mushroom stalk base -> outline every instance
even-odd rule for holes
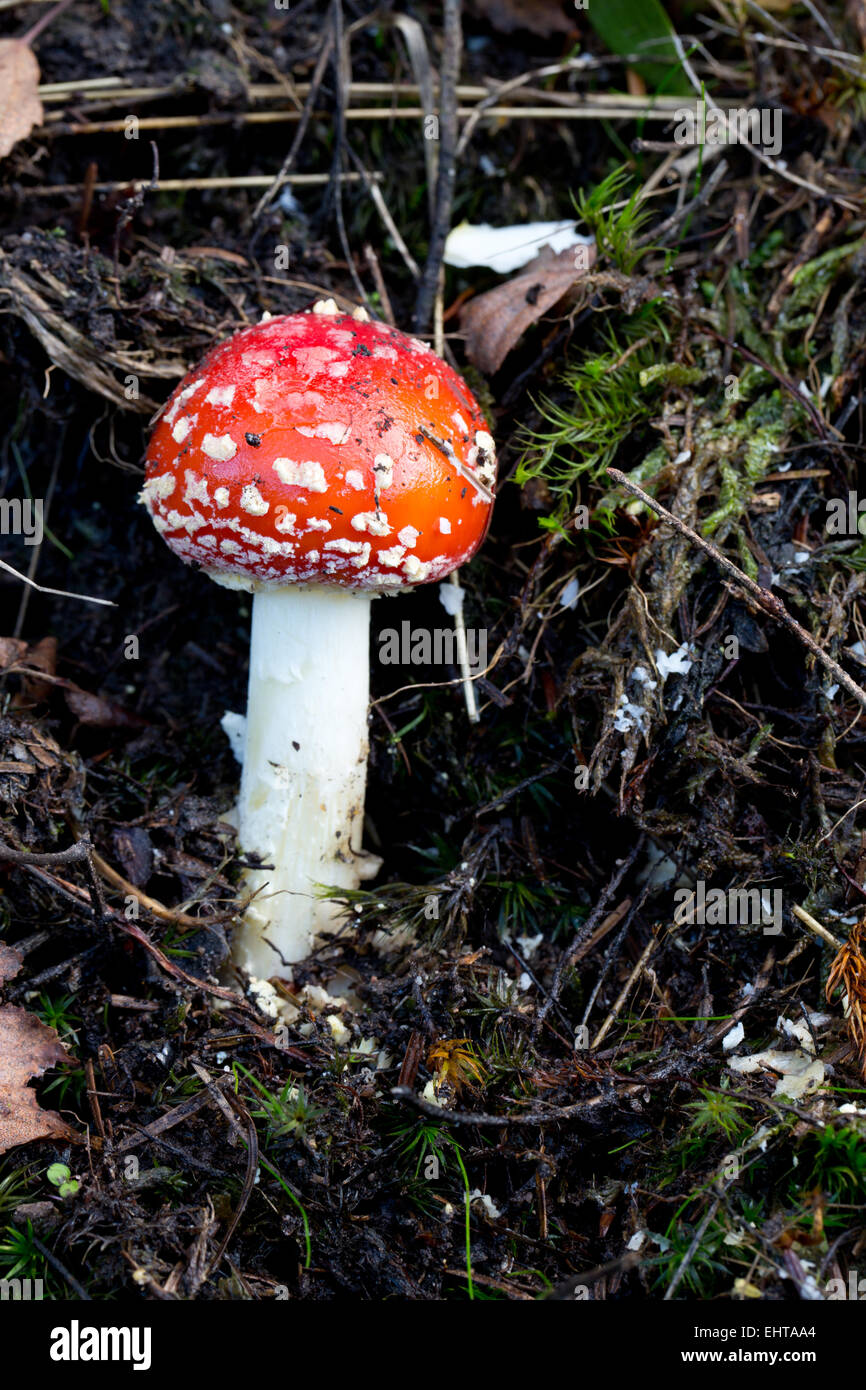
[[[336,905],[315,897],[315,884],[352,888],[376,873],[381,862],[361,852],[368,743],[369,637],[370,597],[325,587],[312,589],[287,588],[255,593],[253,606],[248,699],[238,823],[240,848],[273,868],[246,871],[245,888],[257,892],[235,937],[235,961],[258,979],[284,973],[284,964],[303,960],[313,948],[315,934],[338,926]]]

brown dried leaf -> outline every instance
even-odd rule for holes
[[[573,33],[576,27],[574,16],[567,15],[560,0],[475,0],[475,8],[498,32],[509,33],[524,29],[547,39],[556,33]]]
[[[846,15],[856,32],[862,47],[866,51],[866,0],[847,0],[846,9]]]
[[[145,728],[147,721],[117,703],[74,686],[70,683],[68,688],[64,688],[64,694],[68,707],[81,723],[90,726],[104,728]]]
[[[547,245],[525,270],[505,283],[469,301],[461,312],[461,328],[466,332],[466,351],[471,361],[487,374],[495,373],[526,329],[557,303],[595,262],[595,246],[579,245],[556,253]]]
[[[27,643],[19,639],[14,638],[0,637],[0,671],[22,659],[27,649]]]
[[[57,639],[49,635],[30,647],[25,660],[27,665],[52,677],[56,675],[57,653]],[[23,689],[28,698],[38,701],[46,700],[51,696],[52,684],[34,677],[25,677],[22,682]]]
[[[144,887],[153,872],[153,847],[148,832],[140,827],[121,826],[114,829],[112,836],[116,852],[126,877],[137,887]]]
[[[246,268],[250,265],[248,258],[239,253],[219,247],[206,245],[183,248],[179,254],[185,259],[193,258],[222,260]]]
[[[4,38],[0,43],[0,158],[7,156],[18,141],[29,135],[34,126],[43,122],[43,107],[38,95],[40,72],[37,59],[28,45],[18,40]]]
[[[41,768],[55,768],[62,760],[59,746],[52,738],[41,730],[34,728],[30,736],[24,740],[26,748],[33,759]]]
[[[22,966],[22,960],[18,954],[6,945],[0,943],[0,985],[12,978],[19,973]]]
[[[70,1060],[56,1032],[24,1009],[9,1005],[0,1007],[0,1154],[20,1145],[44,1138],[68,1139],[74,1137],[74,1133],[59,1114],[41,1108],[34,1091],[27,1083],[52,1067]]]

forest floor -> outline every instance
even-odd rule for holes
[[[34,37],[45,112],[0,163],[0,494],[43,503],[42,543],[3,516],[0,651],[0,1030],[16,1105],[0,1160],[0,1277],[41,1277],[53,1299],[760,1299],[834,1298],[866,1259],[866,967],[858,929],[865,895],[866,542],[858,529],[858,479],[864,451],[866,14],[862,4],[668,6],[679,35],[641,64],[569,4],[478,0],[463,5],[459,87],[441,92],[458,103],[461,140],[447,225],[575,220],[597,258],[570,276],[543,258],[525,282],[483,266],[445,269],[440,296],[446,348],[487,412],[501,459],[496,508],[486,545],[461,573],[468,625],[488,642],[477,724],[468,719],[458,670],[376,661],[383,627],[448,625],[435,584],[375,608],[366,843],[385,860],[377,883],[345,899],[346,926],[265,999],[223,986],[242,877],[227,823],[239,775],[219,720],[244,706],[250,604],[172,557],[137,503],[150,417],[201,354],[239,326],[331,296],[412,330],[419,269],[436,250],[429,193],[438,143],[423,136],[443,42],[440,6],[269,5],[250,0],[76,0]],[[762,146],[676,135],[674,107],[765,111]],[[48,7],[22,3],[0,9],[6,37],[22,37]],[[613,465],[690,531],[684,533],[605,471]],[[286,185],[272,185],[297,135]]]

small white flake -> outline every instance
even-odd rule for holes
[[[248,484],[241,490],[240,505],[249,515],[264,516],[269,510],[269,504],[262,496],[255,484]]]
[[[540,945],[544,938],[543,933],[539,933],[533,936],[521,936],[517,937],[517,943],[526,959],[531,959]]]
[[[209,457],[217,461],[226,462],[234,458],[237,452],[237,445],[229,435],[215,436],[207,432],[202,442],[202,451]]]
[[[380,453],[374,457],[374,471],[377,475],[376,480],[377,491],[389,488],[393,482],[394,461],[387,453]]]
[[[411,526],[406,526],[399,531],[398,535],[398,539],[402,545],[409,549],[413,549],[419,537],[420,533],[417,529]]]
[[[387,549],[380,549],[378,553],[378,558],[381,563],[389,567],[395,567],[399,565],[405,554],[405,548],[401,546],[394,546]]]
[[[324,549],[334,551],[348,555],[357,554],[363,552],[365,548],[365,543],[341,539],[329,541],[324,543]]]
[[[724,1051],[730,1051],[741,1043],[745,1036],[745,1031],[741,1020],[723,1037],[722,1043]]]
[[[634,729],[644,732],[648,721],[647,711],[640,706],[630,702],[624,693],[620,699],[620,704],[613,719],[613,727],[620,732],[628,732]]]
[[[363,490],[365,486],[363,475],[359,470],[349,469],[345,475],[345,481],[353,490]]]
[[[424,579],[429,571],[429,565],[420,561],[416,555],[409,555],[403,563],[403,570],[410,578],[420,582]]]
[[[336,445],[342,444],[348,439],[350,431],[350,425],[334,422],[324,422],[313,427],[307,426],[297,426],[297,432],[308,438],[324,438]]]
[[[374,536],[384,537],[390,534],[392,528],[388,525],[387,516],[383,513],[368,512],[359,513],[352,517],[351,522],[352,528],[358,531],[365,531]]]
[[[371,547],[370,543],[364,543],[361,551],[349,561],[357,569],[365,568],[369,562],[371,551]]]
[[[328,489],[322,464],[314,460],[297,461],[286,458],[277,458],[272,466],[283,484],[302,487],[314,492],[323,493]]]
[[[559,595],[559,603],[565,608],[572,610],[576,608],[580,590],[580,584],[579,580],[576,576],[572,576],[565,584]]]
[[[656,689],[658,683],[652,678],[647,670],[641,665],[637,665],[633,670],[632,675],[634,679],[651,691]]]
[[[208,484],[206,478],[200,478],[193,470],[185,470],[185,482],[184,501],[191,507],[196,501],[209,506]]]
[[[164,501],[174,492],[176,485],[176,479],[173,473],[164,473],[148,479],[144,484],[140,494],[143,501],[149,506],[153,500]]]
[[[477,1202],[482,1206],[488,1216],[493,1220],[498,1219],[502,1214],[500,1210],[489,1195],[481,1193],[480,1189],[474,1189],[469,1195],[469,1199],[470,1203]]]
[[[208,403],[219,406],[231,406],[235,392],[235,386],[233,384],[223,387],[215,387],[210,390],[204,399]]]
[[[686,674],[694,664],[692,650],[686,641],[673,653],[668,655],[660,648],[656,649],[655,656],[656,664],[663,684],[671,674]]]

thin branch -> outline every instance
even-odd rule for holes
[[[320,85],[328,64],[333,38],[333,29],[329,28],[311,80],[308,98],[303,111],[291,146],[276,177],[268,182],[267,191],[263,194],[252,213],[252,222],[257,221],[267,203],[271,200],[285,183],[304,138],[310,118],[312,114]]]
[[[595,931],[603,916],[611,899],[635,861],[644,841],[644,837],[640,836],[627,857],[622,862],[613,878],[607,883],[590,915],[576,935],[568,950],[561,957],[554,976],[549,995],[538,1011],[533,1028],[533,1039],[537,1036],[553,1004],[558,1000],[563,984],[564,974],[576,957],[582,945]]]
[[[85,836],[64,850],[42,853],[19,850],[0,841],[0,863],[7,862],[23,868],[54,868],[79,863],[83,864],[88,883],[92,907],[96,920],[101,922],[106,916],[106,908],[98,878],[94,870],[92,855],[93,851],[89,837]]]
[[[440,73],[440,104],[439,127],[440,145],[437,180],[435,211],[427,260],[419,285],[413,320],[414,331],[419,332],[427,328],[437,290],[447,236],[449,231],[457,167],[457,146],[459,135],[456,90],[459,75],[462,47],[461,0],[444,0],[443,31],[443,49]]]
[[[700,100],[704,101],[722,122],[726,133],[732,143],[739,143],[745,148],[762,164],[777,176],[802,188],[823,199],[828,199],[855,213],[859,211],[856,204],[795,174],[784,162],[773,159],[747,140],[742,138],[737,131],[733,130],[727,114],[706,91],[705,86],[695,72],[685,51],[682,40],[676,30],[671,30],[671,38],[684,72]]]
[[[40,593],[59,597],[76,599],[80,601],[98,604],[104,606],[117,606],[113,601],[97,597],[60,590],[41,585],[27,575],[23,574],[4,561],[0,559],[0,568],[11,574]]]
[[[49,25],[67,9],[74,0],[61,0],[51,11],[44,15],[23,35],[19,41],[30,46],[43,31]]]
[[[795,903],[791,909],[793,914],[817,936],[838,951],[842,948],[843,943],[804,909]]]
[[[751,579],[711,543],[704,539],[660,504],[619,470],[611,467],[607,469],[608,474],[631,494],[637,497],[666,521],[676,531],[709,556],[732,580],[749,593],[766,613],[793,633],[801,643],[835,678],[866,711],[866,693],[796,620],[774,594]]]
[[[577,1102],[569,1106],[536,1113],[515,1113],[503,1115],[494,1115],[447,1109],[427,1101],[407,1086],[398,1086],[391,1089],[391,1094],[395,1099],[408,1103],[425,1115],[446,1125],[488,1127],[506,1127],[512,1125],[530,1125],[537,1126],[575,1118],[584,1111],[612,1101],[610,1097],[601,1095]],[[625,1094],[633,1094],[640,1090],[643,1083],[635,1083],[626,1088]]]
[[[162,192],[251,188],[269,188],[273,182],[273,175],[243,175],[241,176],[176,178],[160,179],[155,191]],[[56,195],[80,194],[86,185],[73,183],[69,184],[51,184],[22,187],[15,192],[22,197],[46,197]],[[92,186],[92,192],[113,192],[142,189],[149,190],[152,186],[152,180],[132,180],[96,182]],[[330,173],[308,173],[292,175],[292,184],[298,187],[309,187],[327,185],[334,176]],[[341,182],[352,183],[360,181],[360,174],[349,171],[337,174]],[[383,176],[378,172],[371,172],[367,177],[371,179],[379,179]]]

